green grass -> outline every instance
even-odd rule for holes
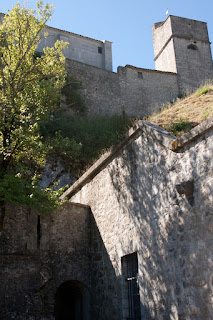
[[[167,130],[175,135],[176,135],[181,132],[182,133],[187,132],[192,129],[192,125],[190,124],[191,123],[182,119],[181,118],[179,122],[170,123],[172,124],[168,125]]]
[[[123,113],[122,115],[106,116],[98,115],[92,118],[75,116],[69,116],[63,112],[55,114],[54,118],[45,123],[41,124],[40,129],[42,135],[50,151],[50,157],[56,157],[62,160],[65,166],[69,166],[76,170],[79,173],[96,159],[103,153],[103,151],[118,143],[132,125],[132,120]]]
[[[200,96],[209,92],[213,90],[212,88],[207,86],[208,85],[204,85],[204,86],[198,89],[197,90],[195,94],[197,95],[195,96]]]
[[[168,105],[161,109],[161,111],[150,116],[148,120],[155,123],[176,135],[180,136],[182,134],[190,130],[197,125],[209,118],[213,116],[213,84],[208,83],[203,86],[184,98],[178,99],[172,104]]]

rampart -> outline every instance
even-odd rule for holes
[[[90,250],[88,245],[91,240],[90,232],[91,216],[89,208],[84,206],[68,204],[61,210],[47,217],[41,216],[27,208],[8,205],[4,222],[4,230],[0,232],[0,320],[30,320],[28,319],[50,320],[55,319],[57,309],[56,306],[55,295],[60,285],[74,279],[76,283],[84,284],[84,291],[91,291]],[[89,308],[86,313],[90,313]],[[85,304],[89,305],[87,300]]]
[[[119,320],[128,318],[129,306],[124,258],[132,255],[137,256],[138,262],[139,307],[142,319],[189,319],[198,320],[202,319],[211,320],[213,314],[211,297],[212,289],[212,217],[210,213],[212,205],[212,118],[199,126],[178,140],[161,128],[151,123],[141,122],[130,130],[125,140],[119,145],[104,155],[64,194],[71,202],[58,212],[46,217],[40,216],[28,209],[8,206],[3,229],[0,234],[0,281],[0,317],[4,320],[47,320],[60,319],[64,309],[66,316],[75,310],[85,320]],[[74,301],[74,305],[69,302]]]
[[[89,205],[99,230],[102,241],[115,271],[114,280],[105,276],[101,271],[104,267],[104,259],[101,247],[96,249],[96,253],[100,255],[101,264],[95,263],[95,272],[101,276],[95,280],[98,288],[94,297],[98,297],[101,291],[101,305],[94,319],[105,319],[104,315],[110,309],[116,310],[108,319],[119,320],[128,317],[130,299],[126,291],[127,282],[125,276],[124,262],[125,258],[134,254],[138,256],[138,282],[140,294],[140,303],[141,319],[191,319],[195,320],[206,319],[212,319],[213,311],[211,298],[212,286],[212,252],[211,248],[213,242],[211,209],[213,200],[212,193],[212,157],[213,153],[212,142],[212,119],[194,129],[179,140],[154,124],[142,122],[129,132],[129,136],[121,145],[101,157],[65,194],[74,202]],[[112,293],[119,287],[118,282],[120,286],[112,305],[106,304],[106,297],[111,296],[111,291],[106,288],[112,287]]]
[[[138,68],[132,66],[118,67],[117,73],[111,72],[75,61],[71,60],[68,60],[68,70],[71,75],[80,82],[82,87],[80,91],[79,91],[88,109],[88,115],[103,114],[121,114],[123,110],[130,116],[146,116],[160,109],[165,102],[172,101],[177,97],[178,93],[177,74],[169,72],[165,72]]]
[[[164,22],[155,23],[153,27],[153,36],[156,70],[143,69],[128,65],[124,67],[119,66],[116,73],[112,71],[112,57],[111,42],[97,40],[47,26],[44,31],[48,32],[48,36],[44,37],[44,32],[41,35],[41,41],[37,49],[38,51],[42,52],[44,47],[48,46],[52,47],[57,40],[65,41],[69,43],[68,48],[64,50],[64,54],[67,59],[68,66],[68,70],[74,79],[78,80],[81,84],[81,88],[80,93],[84,101],[88,111],[88,115],[103,114],[121,114],[123,110],[131,117],[142,117],[147,116],[157,111],[166,103],[172,102],[176,98],[188,90],[194,90],[206,81],[213,79],[213,66],[210,45],[206,23],[204,22],[173,16],[169,16]],[[3,20],[4,14],[0,14],[0,20]]]
[[[213,319],[212,296],[212,264],[213,222],[211,212],[213,200],[212,195],[213,150],[212,141],[212,118],[179,139],[152,123],[141,121],[131,129],[123,142],[104,155],[76,182],[62,195],[68,197],[69,203],[58,212],[46,217],[25,208],[8,205],[3,228],[0,233],[0,318],[4,320],[58,320],[64,317],[87,320],[118,320],[130,318],[130,300],[134,298],[128,294],[128,282],[134,280],[136,285],[138,318],[149,319],[179,319],[208,320]],[[201,53],[201,44],[194,43],[195,39],[178,37],[176,33],[167,42],[162,41],[167,49],[162,52],[162,57],[166,58],[167,54],[180,53],[174,62],[178,62],[178,69],[170,72],[142,69],[131,66],[119,67],[117,73],[107,70],[99,60],[96,66],[87,60],[80,61],[68,60],[68,70],[82,85],[80,92],[88,108],[88,114],[118,114],[125,110],[130,116],[146,116],[160,108],[163,103],[173,100],[181,91],[186,83],[196,87],[198,78],[205,81],[208,67],[213,65],[208,53],[208,64],[205,65],[205,57],[210,45],[204,40],[205,54]],[[130,257],[137,258],[135,277],[127,275],[125,264]],[[171,20],[177,22],[176,18],[167,18],[165,25]],[[160,23],[155,26],[159,30],[164,24]],[[198,59],[193,59],[194,50]],[[186,55],[182,58],[183,47]],[[54,39],[58,31],[54,29]],[[203,62],[206,68],[202,73]],[[100,44],[95,42],[97,50]],[[85,50],[85,59],[89,58]],[[62,30],[59,38],[63,38]],[[175,31],[180,32],[179,26]]]

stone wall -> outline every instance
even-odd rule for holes
[[[113,301],[100,300],[98,305],[103,315],[93,319],[125,319],[123,311],[127,306],[127,300],[122,271],[121,258],[126,255],[137,251],[139,268],[138,280],[140,291],[141,315],[143,319],[190,319],[197,320],[204,319],[209,320],[213,318],[212,297],[212,271],[213,257],[212,253],[213,235],[211,210],[213,201],[212,192],[213,153],[212,138],[212,128],[209,132],[205,127],[198,135],[195,130],[179,142],[158,127],[153,125],[142,122],[139,127],[130,133],[130,137],[117,149],[105,155],[65,193],[72,201],[90,206],[100,234],[101,243],[104,243],[104,249],[92,242],[92,248],[100,260],[99,264],[95,263],[96,269],[96,286],[92,289],[97,298],[100,293],[106,297],[111,297],[113,291]],[[110,259],[117,281],[104,272],[106,251]],[[176,149],[171,151],[171,140],[173,146],[180,146]],[[109,309],[114,310],[111,316],[107,316]]]
[[[136,68],[131,66],[119,67],[117,73],[111,72],[97,68],[81,63],[72,60],[68,60],[68,71],[74,78],[80,82],[82,87],[79,91],[88,109],[88,115],[105,114],[113,115],[114,114],[121,114],[124,109],[129,116],[136,117],[141,117],[150,115],[152,112],[157,111],[161,108],[163,104],[176,98],[178,94],[177,76],[175,73],[165,72]]]
[[[205,22],[173,16],[169,16],[165,21],[154,24],[152,29],[153,33],[153,38],[156,70],[176,72],[178,75],[178,83],[180,92],[185,92],[188,90],[194,90],[206,81],[207,81],[213,78],[213,69],[212,58],[208,33],[207,26]]]
[[[190,39],[184,39],[174,38],[174,44],[176,59],[179,86],[180,92],[185,92],[188,90],[194,90],[206,82],[212,81],[213,77],[213,67],[210,46],[210,42],[198,41],[195,37],[194,41]]]
[[[194,90],[206,81],[213,79],[213,66],[207,27],[206,23],[198,21],[173,16],[169,16],[165,21],[154,24],[153,29],[153,36],[156,70],[150,70],[138,68],[127,65],[124,67],[118,67],[117,73],[112,72],[112,57],[111,42],[105,40],[101,41],[93,39],[55,28],[47,27],[48,37],[44,37],[44,31],[41,35],[41,41],[38,46],[37,50],[42,51],[44,47],[48,46],[52,47],[57,40],[65,41],[69,43],[68,47],[64,50],[64,54],[68,61],[68,71],[83,85],[80,93],[88,110],[88,115],[103,114],[111,115],[116,114],[121,114],[123,110],[131,117],[146,117],[153,113],[158,111],[163,105],[176,99],[178,95],[190,90]],[[4,14],[0,14],[0,21],[4,19]],[[194,49],[189,49],[191,45]]]
[[[164,72],[152,70],[138,68],[131,66],[127,65],[126,67],[118,67],[118,74],[120,78],[121,86],[121,98],[123,98],[123,105],[128,115],[142,117],[147,116],[151,114],[160,110],[164,103],[172,102],[178,95],[179,91],[177,81],[177,74],[170,72]]]
[[[170,19],[170,15],[164,22],[159,22],[154,24],[152,28],[153,43],[155,60],[155,66],[157,70],[175,72],[177,72],[174,52],[170,49],[167,48],[169,39],[172,37],[172,28]],[[166,55],[165,54],[164,56],[165,52],[169,52]]]
[[[76,281],[86,288],[89,296],[91,291],[90,262],[90,229],[91,217],[89,208],[83,206],[68,204],[62,210],[47,217],[42,217],[26,208],[11,206],[7,207],[7,213],[4,222],[4,228],[0,235],[0,319],[5,320],[50,320],[55,319],[54,312],[55,295],[59,286],[67,281]]]

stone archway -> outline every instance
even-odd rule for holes
[[[71,280],[65,282],[60,285],[56,292],[55,299],[55,306],[54,310],[55,320],[90,320],[89,313],[89,294],[88,290],[84,284],[79,281],[75,280]]]

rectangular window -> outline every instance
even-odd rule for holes
[[[138,72],[138,78],[142,79],[143,77],[143,76],[142,72]]]
[[[98,47],[98,53],[102,54],[102,47]]]
[[[122,257],[122,274],[124,278],[124,316],[126,320],[141,320],[140,303],[140,299],[138,281],[138,263],[137,254],[136,252]]]

